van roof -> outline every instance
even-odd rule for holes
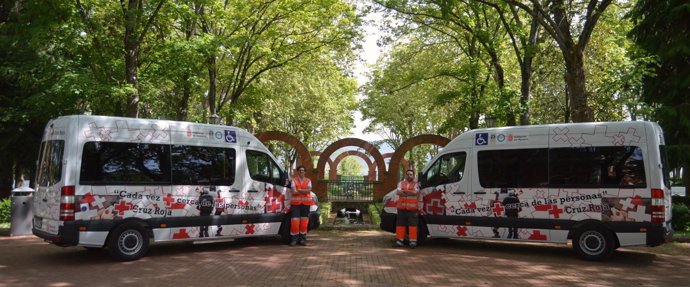
[[[141,118],[135,118],[114,116],[92,115],[68,115],[66,116],[61,116],[55,119],[51,120],[49,124],[55,121],[61,120],[68,121],[89,121],[91,120],[100,122],[109,121],[115,122],[120,121],[130,122],[134,121],[141,122],[151,122],[159,124],[163,124],[168,126],[185,128],[191,131],[192,129],[197,130],[204,130],[204,135],[209,131],[214,129],[220,131],[228,129],[231,129],[237,132],[237,138],[245,138],[255,142],[260,147],[265,149],[266,148],[261,141],[260,141],[252,134],[246,130],[238,127],[232,126],[221,125],[183,121],[165,120]],[[238,144],[247,144],[242,142],[238,142]]]
[[[513,126],[477,129],[468,131],[461,134],[452,140],[444,149],[451,149],[463,147],[474,146],[475,136],[480,133],[490,133],[497,134],[502,133],[529,132],[529,134],[534,135],[546,136],[553,130],[557,128],[564,129],[564,128],[579,129],[591,127],[592,129],[596,129],[596,126],[605,126],[619,128],[627,127],[636,128],[644,130],[645,127],[658,127],[658,124],[646,121],[625,121],[621,122],[597,122],[575,123],[546,124],[542,125]]]

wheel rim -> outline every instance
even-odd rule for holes
[[[606,240],[603,234],[599,232],[590,230],[584,232],[579,238],[579,244],[580,248],[585,254],[590,255],[597,255],[601,254],[604,250],[606,246]]]
[[[127,230],[120,235],[118,239],[118,249],[125,255],[133,255],[140,251],[143,245],[143,237],[139,231],[133,230]]]

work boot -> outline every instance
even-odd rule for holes
[[[413,241],[409,243],[409,245],[411,249],[415,249],[417,246],[417,242]]]
[[[307,244],[306,240],[303,239],[303,240],[298,241],[298,245],[299,244],[303,246],[307,246]]]
[[[291,240],[289,244],[289,246],[295,246],[297,243],[297,241],[295,240]]]
[[[395,247],[402,247],[404,246],[404,242],[401,240],[396,240],[394,246]]]

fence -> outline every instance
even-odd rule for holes
[[[329,180],[327,183],[328,200],[332,202],[370,202],[374,200],[374,185],[379,182],[356,180]]]

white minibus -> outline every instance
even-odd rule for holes
[[[637,245],[657,246],[669,240],[672,234],[671,219],[671,189],[668,176],[663,131],[656,123],[633,121],[542,125],[481,129],[466,132],[454,139],[419,173],[420,193],[420,215],[418,237],[420,241],[427,237],[507,240],[567,243],[570,239],[576,253],[588,260],[602,260],[618,247]],[[397,196],[392,192],[384,196],[381,229],[391,232],[395,232],[396,204]]]
[[[150,242],[183,241],[203,241],[267,235],[281,235],[286,240],[289,236],[289,180],[288,176],[276,163],[276,159],[261,142],[247,131],[236,127],[173,121],[100,116],[73,115],[52,119],[45,128],[38,159],[35,185],[33,231],[35,235],[60,246],[82,246],[88,248],[107,248],[113,258],[119,260],[136,260],[145,254]],[[310,218],[310,230],[319,226],[318,207],[313,206]]]

